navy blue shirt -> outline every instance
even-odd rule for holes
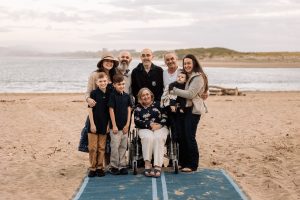
[[[96,133],[99,134],[106,134],[107,130],[107,126],[109,122],[109,113],[108,106],[107,106],[109,98],[109,93],[107,89],[106,93],[105,93],[98,88],[94,90],[93,90],[90,95],[90,98],[94,99],[97,103],[96,104],[92,109],[93,113],[93,117],[96,128]],[[90,129],[89,132],[91,132]]]
[[[125,92],[121,93],[120,93],[115,90],[114,90],[111,94],[109,99],[108,106],[109,107],[113,108],[115,116],[115,119],[118,130],[122,130],[123,129],[127,122],[128,112],[128,107],[132,107],[132,104],[130,96],[126,93]]]
[[[131,84],[132,92],[136,100],[138,99],[137,96],[138,93],[141,88],[146,87],[154,94],[154,100],[158,102],[159,102],[163,93],[164,86],[163,81],[163,70],[161,67],[157,66],[152,63],[150,70],[147,74],[142,63],[140,63],[137,67],[133,69],[131,76]]]
[[[150,124],[155,122],[156,123],[161,124],[162,126],[166,125],[167,120],[167,116],[158,103],[154,103],[149,106],[150,107],[145,107],[139,104],[137,106],[135,109],[134,114],[134,121],[137,128],[146,129],[151,129]]]

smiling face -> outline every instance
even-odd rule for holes
[[[173,53],[169,53],[165,55],[164,58],[165,63],[170,71],[174,71],[178,68],[177,63],[177,58],[175,54]]]
[[[118,67],[119,70],[124,71],[127,69],[128,69],[130,63],[132,59],[132,58],[129,52],[125,51],[123,52],[121,52],[118,58],[120,62],[120,65]]]
[[[184,70],[189,74],[192,73],[193,69],[194,65],[193,67],[193,60],[189,58],[184,58],[183,63]]]
[[[145,68],[150,68],[150,67],[152,63],[153,58],[153,54],[151,50],[149,49],[144,49],[141,53],[140,57],[143,64]]]
[[[103,76],[105,77],[99,78],[97,79],[96,84],[97,85],[99,89],[104,90],[106,89],[108,83],[108,79],[107,76]]]
[[[103,62],[103,66],[106,70],[110,71],[109,70],[113,68],[114,63],[113,60],[111,60],[105,59]]]
[[[116,83],[113,84],[113,85],[117,92],[122,93],[124,92],[125,86],[125,82],[123,79],[123,81]]]
[[[139,96],[140,103],[144,106],[148,106],[152,104],[153,102],[153,96],[150,91],[151,90],[146,89],[142,89],[142,91]]]

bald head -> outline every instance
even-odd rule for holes
[[[152,63],[153,57],[153,53],[151,49],[147,48],[146,48],[142,50],[140,56],[142,62],[144,67],[146,68],[144,69],[150,69]]]
[[[132,57],[130,53],[131,52],[125,51],[121,51],[119,54],[118,58],[120,63],[118,67],[119,70],[121,71],[125,71],[127,70],[129,66],[131,61],[132,61]]]

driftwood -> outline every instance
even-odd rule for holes
[[[218,95],[216,96],[229,95],[239,96],[244,95],[242,96],[246,95],[241,93],[243,92],[240,91],[239,92],[237,87],[235,88],[226,88],[218,86],[210,85],[209,84],[209,89],[210,95]]]

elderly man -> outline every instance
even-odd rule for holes
[[[159,102],[161,98],[163,91],[164,86],[163,81],[163,70],[161,67],[157,66],[152,63],[153,57],[153,52],[149,49],[147,48],[142,50],[140,56],[142,63],[139,63],[137,67],[133,69],[132,73],[131,80],[132,93],[137,100],[137,95],[140,89],[144,87],[148,88],[154,95],[154,97],[155,101]]]
[[[129,69],[128,69],[130,64],[132,60],[132,56],[131,56],[130,52],[126,51],[121,51],[119,54],[118,59],[120,64],[119,65],[117,68],[117,74],[120,74],[124,76],[125,84],[125,92],[129,94],[131,94],[132,93],[131,88],[131,74]]]
[[[168,69],[164,70],[163,75],[164,86],[166,89],[166,86],[175,81],[176,81],[177,76],[179,68],[177,62],[177,55],[173,52],[166,52],[168,53],[164,54],[164,61],[167,66],[167,68]]]

